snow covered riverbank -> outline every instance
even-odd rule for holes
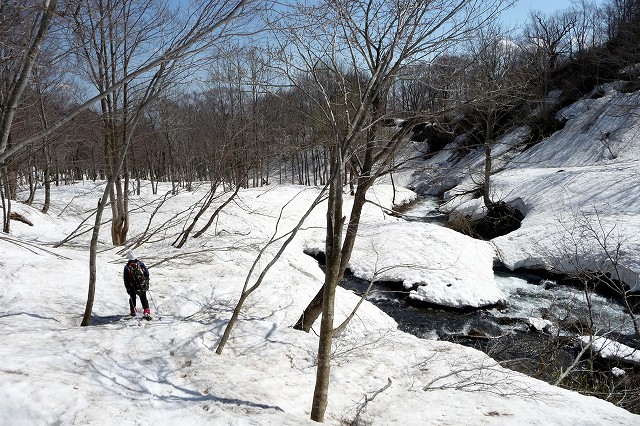
[[[617,276],[635,291],[639,291],[640,255],[640,140],[637,136],[640,129],[640,92],[620,93],[614,83],[602,88],[604,96],[586,98],[561,110],[555,118],[566,123],[562,129],[521,153],[527,132],[519,128],[499,139],[493,149],[494,163],[502,165],[492,176],[492,200],[505,202],[519,209],[525,216],[520,229],[493,240],[500,260],[510,269],[525,268],[545,269],[557,272],[573,272],[589,269]],[[415,182],[444,180],[431,170],[446,170],[448,183],[453,181],[451,169],[457,169],[457,186],[447,193],[447,202],[443,209],[477,216],[483,213],[482,199],[468,195],[482,179],[468,177],[470,169],[482,175],[483,153],[479,148],[456,165],[448,164],[451,150],[446,150],[424,164],[427,171],[418,175]]]

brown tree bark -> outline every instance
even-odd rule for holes
[[[334,312],[336,288],[341,278],[341,247],[344,219],[342,212],[343,203],[342,188],[342,165],[339,156],[339,150],[336,150],[336,161],[334,165],[334,176],[330,185],[327,213],[326,241],[325,250],[327,259],[321,309],[322,316],[318,349],[316,378],[311,413],[311,419],[322,423],[328,402],[331,360],[331,350],[333,335]]]

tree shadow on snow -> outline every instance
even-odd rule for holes
[[[59,323],[61,322],[57,319],[53,317],[45,316],[29,312],[25,312],[23,311],[21,312],[17,312],[2,314],[1,313],[0,318],[2,318],[14,316],[25,315],[33,318],[47,320],[52,320]]]
[[[237,398],[232,398],[214,395],[210,393],[210,388],[201,390],[189,387],[188,372],[184,370],[190,363],[179,365],[175,364],[175,360],[169,360],[161,356],[154,356],[135,360],[129,355],[120,356],[112,353],[102,353],[90,359],[80,358],[86,366],[92,377],[102,384],[103,388],[119,396],[125,395],[133,400],[147,400],[152,399],[172,403],[200,403],[207,402],[238,406],[263,410],[273,410],[283,412],[285,411],[278,406]],[[186,379],[186,383],[182,384],[177,383],[181,378]],[[153,385],[161,385],[166,388],[160,390]],[[117,372],[114,372],[113,366],[117,366]]]
[[[96,326],[117,323],[127,319],[133,319],[136,317],[132,317],[128,314],[123,314],[125,315],[119,314],[121,315],[107,315],[103,316],[97,315],[92,315],[91,320],[91,325]]]

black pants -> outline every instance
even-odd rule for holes
[[[134,290],[130,289],[130,291],[128,288],[128,293],[130,297],[129,300],[130,307],[133,311],[134,310],[136,306],[136,296],[138,296],[139,297],[143,307],[143,309],[149,309],[149,304],[146,296],[146,292],[142,292],[144,293],[138,295]]]

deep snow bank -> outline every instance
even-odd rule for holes
[[[409,297],[422,302],[456,308],[481,307],[505,302],[505,297],[496,285],[492,269],[494,254],[493,248],[489,243],[473,239],[441,226],[432,224],[400,221],[391,218],[386,221],[365,224],[361,226],[351,259],[348,266],[355,276],[366,280],[402,282],[405,288],[412,289]],[[317,246],[311,246],[312,251],[322,250]]]

